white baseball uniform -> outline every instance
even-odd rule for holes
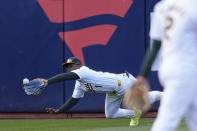
[[[153,21],[151,26],[150,37],[154,40],[162,40],[161,53],[161,57],[162,61],[159,70],[159,76],[161,84],[164,86],[164,93],[161,102],[158,115],[154,124],[153,123],[152,131],[174,131],[177,127],[184,116],[191,131],[197,130],[197,86],[197,52],[196,54],[197,48],[197,0],[164,0],[155,5],[155,12],[153,17]]]
[[[126,73],[120,74],[116,74],[105,72],[98,72],[88,68],[89,67],[83,66],[81,68],[71,71],[77,74],[80,78],[81,79],[76,80],[75,89],[74,89],[72,97],[75,98],[81,98],[83,97],[85,92],[100,93],[106,93],[105,108],[105,114],[107,118],[114,118],[125,117],[130,118],[136,116],[135,111],[121,108],[120,107],[124,93],[126,88],[130,87],[135,81],[136,79],[130,73],[128,77]],[[159,97],[161,97],[162,93],[158,91],[153,91],[149,93],[150,101],[153,102]]]

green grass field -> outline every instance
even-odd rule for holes
[[[149,119],[145,118],[147,119],[141,119],[140,124],[139,126],[135,127],[130,127],[128,126],[129,120],[127,119],[79,119],[75,119],[51,120],[0,120],[0,131],[149,131],[154,120],[155,119]],[[185,123],[183,122],[182,122],[177,131],[188,131],[188,128],[187,128]]]

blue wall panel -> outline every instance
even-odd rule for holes
[[[44,109],[48,105],[58,105],[62,104],[63,98],[61,85],[58,86],[61,88],[55,88],[51,87],[47,90],[42,95],[33,97],[25,95],[22,86],[22,80],[25,76],[31,79],[39,77],[47,78],[62,71],[61,66],[62,59],[63,55],[62,50],[63,43],[57,35],[57,27],[53,24],[49,22],[36,0],[22,0],[18,1],[12,0],[2,0],[0,6],[0,33],[1,45],[0,52],[1,66],[0,70],[1,74],[0,85],[0,111],[39,111]]]
[[[91,17],[69,22],[52,22],[37,0],[2,0],[0,6],[0,36],[1,40],[0,57],[1,61],[0,68],[1,77],[0,82],[0,112],[26,112],[43,111],[47,107],[53,107],[57,108],[63,104],[72,94],[74,86],[74,81],[63,82],[48,86],[46,90],[39,96],[26,96],[22,88],[22,79],[26,77],[31,79],[39,77],[40,78],[48,78],[52,76],[65,71],[61,66],[64,59],[74,55],[67,42],[59,36],[58,32],[67,32],[105,24],[109,25],[113,25],[117,27],[112,35],[106,45],[99,45],[99,42],[95,45],[84,47],[82,50],[84,56],[85,62],[87,66],[98,71],[105,71],[115,73],[121,73],[126,70],[135,76],[138,74],[145,51],[149,43],[148,36],[149,13],[150,5],[155,1],[135,0],[123,17],[106,14],[94,16]],[[88,111],[92,112],[104,110],[104,104],[105,94],[94,94],[86,93],[85,96],[71,111]],[[161,90],[157,87],[158,83],[153,83],[153,88]],[[158,107],[158,103],[154,108],[155,109]]]

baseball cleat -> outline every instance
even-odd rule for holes
[[[130,125],[131,126],[138,126],[139,124],[139,120],[142,114],[142,112],[140,110],[134,109],[136,112],[136,116],[131,118]]]

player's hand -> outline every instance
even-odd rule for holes
[[[51,108],[47,108],[45,109],[47,113],[51,114],[55,114],[58,113],[58,109]]]
[[[148,94],[149,88],[149,84],[147,79],[141,76],[138,76],[136,81],[131,87],[127,88],[127,91],[126,89],[123,101],[124,106],[129,109],[133,109],[135,108],[141,110],[143,112],[145,112],[149,110],[151,106],[151,104],[149,100]]]
[[[46,86],[45,82],[41,79],[34,79],[28,82],[27,80],[27,83],[24,83],[26,81],[23,81],[23,85],[24,92],[28,95],[38,95],[42,93]]]
[[[149,83],[147,79],[148,78],[146,78],[142,76],[138,76],[136,79],[136,82],[134,83],[141,85],[142,85],[146,88],[150,89]]]
[[[48,80],[43,78],[35,78],[41,80],[44,84],[46,87],[48,84]]]

